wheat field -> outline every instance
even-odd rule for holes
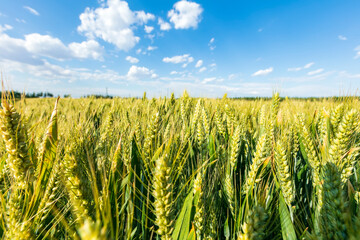
[[[221,99],[208,99],[192,98],[185,92],[181,97],[144,99],[126,98],[104,99],[87,98],[73,99],[27,99],[15,100],[7,95],[3,95],[0,113],[0,125],[2,137],[0,144],[0,234],[2,239],[159,239],[165,240],[202,239],[360,239],[360,183],[359,144],[360,130],[359,99],[351,97],[307,100],[280,98],[278,93],[274,93],[272,99],[230,99],[225,96]]]

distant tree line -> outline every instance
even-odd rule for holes
[[[282,101],[287,99],[298,100],[307,100],[311,102],[316,101],[330,100],[337,101],[343,101],[347,99],[349,100],[353,99],[357,99],[360,97],[356,96],[333,96],[329,97],[280,97],[281,102]],[[259,99],[266,100],[271,100],[271,97],[232,97],[228,99],[232,99],[251,100],[261,100]]]
[[[52,93],[48,92],[41,92],[35,93],[37,92],[29,93],[24,93],[26,94],[16,91],[10,91],[12,92],[7,92],[4,94],[14,96],[16,98],[21,98],[24,94],[25,98],[37,98],[50,97],[54,97],[54,95]],[[0,91],[1,97],[3,94],[4,93]]]
[[[88,98],[101,99],[113,99],[113,96],[109,95],[93,94],[89,95],[84,96],[84,98]]]

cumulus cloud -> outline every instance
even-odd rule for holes
[[[339,35],[338,38],[339,40],[343,40],[343,41],[347,40],[347,37],[343,36],[344,35]]]
[[[38,16],[40,15],[39,12],[32,8],[28,6],[24,6],[24,8],[32,14]]]
[[[273,67],[268,67],[270,68],[260,70],[252,74],[251,76],[255,77],[256,76],[263,76],[267,75],[272,72],[273,72]]]
[[[138,61],[140,60],[134,57],[128,56],[126,58],[127,61],[133,64],[140,62]]]
[[[7,60],[30,64],[33,65],[40,65],[44,62],[41,60],[32,53],[27,50],[25,46],[25,40],[11,37],[6,34],[2,33],[2,35],[0,32],[0,59],[3,60]]]
[[[70,51],[63,43],[60,39],[52,37],[48,35],[41,35],[37,33],[33,33],[31,34],[25,35],[25,39],[24,43],[27,50],[32,53],[42,56],[58,59],[64,59],[69,58],[70,54],[71,55]]]
[[[203,63],[203,60],[198,60],[195,66],[197,68],[201,67]]]
[[[154,15],[150,13],[146,13],[143,11],[135,11],[135,16],[138,23],[141,24],[146,23],[151,20],[155,20],[155,15]],[[112,0],[110,1],[114,1],[116,0]]]
[[[288,71],[299,71],[304,69],[308,69],[309,68],[315,64],[314,62],[311,62],[306,64],[302,67],[288,68]]]
[[[159,16],[158,21],[158,25],[160,26],[160,30],[165,31],[167,31],[171,29],[171,27],[170,23],[166,22],[161,18]]]
[[[307,74],[310,76],[317,74],[318,74],[324,71],[324,70],[325,69],[321,68],[313,71],[308,72]]]
[[[130,80],[136,80],[145,79],[143,80],[150,78],[156,78],[157,76],[154,72],[154,71],[149,69],[145,67],[139,67],[134,65],[132,66],[131,66],[127,74],[127,79]]]
[[[93,40],[87,40],[89,41],[84,41],[80,43],[73,42],[68,45],[70,52],[71,50],[71,55],[76,58],[84,59],[91,58],[97,60],[101,60],[103,59],[102,54],[103,56],[104,49],[97,41]]]
[[[187,29],[192,28],[196,29],[198,25],[201,20],[201,15],[203,11],[203,9],[201,8],[200,4],[194,2],[183,0],[177,2],[173,5],[173,9],[172,9],[168,12],[168,16],[170,19],[170,23],[171,21],[174,25],[175,29]]]
[[[154,27],[145,25],[144,28],[145,32],[149,34],[154,30]]]
[[[69,44],[68,46],[65,46],[60,39],[52,37],[48,35],[41,35],[37,33],[25,35],[25,42],[24,42],[26,49],[30,52],[38,55],[61,60],[62,59],[76,58],[83,59],[90,58],[99,60],[102,59],[103,47],[100,46],[99,43],[94,40],[90,40],[79,43],[74,42]]]
[[[134,35],[133,26],[145,24],[150,20],[155,20],[155,15],[141,11],[131,11],[127,2],[118,0],[108,0],[107,5],[94,9],[86,8],[84,12],[80,15],[81,25],[77,27],[79,32],[84,34],[90,38],[100,38],[107,42],[115,45],[118,49],[126,51],[134,47],[139,42],[140,38]]]
[[[66,46],[60,39],[47,35],[42,35],[37,33],[27,34],[24,39],[13,38],[4,33],[0,34],[0,57],[7,59],[21,62],[34,63],[38,64],[41,63],[40,57],[46,57],[61,60],[76,58],[79,59],[93,58],[91,59],[101,60],[104,51],[103,47],[99,45],[99,43],[94,40],[90,40],[79,43],[74,42]]]
[[[8,73],[16,72],[25,73],[32,77],[40,83],[60,81],[74,82],[79,80],[90,81],[109,81],[115,83],[126,80],[144,80],[158,78],[154,71],[144,67],[131,66],[128,72],[122,75],[112,70],[96,70],[80,68],[63,67],[55,64],[49,63],[45,57],[49,57],[58,59],[63,58],[100,58],[93,52],[100,52],[102,49],[95,40],[90,40],[79,43],[71,43],[67,46],[57,39],[47,35],[28,35],[23,39],[13,38],[1,32],[0,37],[0,64]],[[59,47],[65,52],[62,55],[50,47]],[[20,83],[19,78],[14,83]],[[100,48],[100,51],[91,51]],[[38,42],[33,39],[38,38]]]
[[[163,62],[168,63],[172,63],[177,64],[182,63],[186,64],[190,63],[194,61],[194,58],[189,55],[191,54],[183,54],[185,55],[180,55],[171,57],[167,57],[163,58]]]

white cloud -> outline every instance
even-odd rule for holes
[[[146,13],[143,11],[136,11],[135,14],[135,16],[139,24],[147,23],[147,22],[151,20],[155,20],[155,16],[154,15],[150,13]],[[116,1],[114,0],[108,0],[111,1]],[[115,0],[117,1],[119,0]]]
[[[132,66],[131,66],[127,74],[127,79],[130,80],[138,80],[142,79],[145,80],[151,78],[156,78],[157,76],[154,72],[153,70],[149,70],[148,68],[144,67],[139,67],[134,65]]]
[[[101,6],[105,6],[105,0],[99,0],[97,1]]]
[[[103,60],[102,54],[103,56],[104,49],[97,41],[93,40],[87,40],[89,41],[84,41],[80,43],[78,43],[74,42],[69,44],[69,48],[73,57],[83,59],[91,58],[97,60]]]
[[[288,82],[294,84],[292,83],[297,83],[302,84],[306,82],[310,82],[314,83],[316,81],[322,81],[327,80],[331,81],[331,79],[335,79],[334,78],[338,72],[336,71],[326,71],[328,72],[323,71],[322,73],[311,75],[304,75],[296,77],[289,77],[291,76],[284,77],[280,77],[276,78],[275,77],[276,81],[284,83]],[[341,76],[341,79],[344,79],[344,76]]]
[[[288,68],[288,71],[295,71],[295,72],[299,71],[303,69],[302,67],[297,67],[293,68]]]
[[[60,60],[76,58],[79,59],[92,58],[97,60],[101,60],[104,48],[94,40],[85,41],[81,43],[72,42],[66,47],[60,39],[47,35],[43,35],[36,33],[31,34],[25,35],[25,39],[12,38],[6,34],[0,34],[0,56],[1,58],[15,61],[24,62],[31,64],[40,64],[43,62],[39,57],[46,57]]]
[[[230,74],[228,77],[229,80],[231,80],[235,79],[236,75],[237,74]]]
[[[128,72],[124,75],[120,75],[119,73],[109,69],[100,70],[98,69],[93,70],[84,68],[75,68],[63,67],[50,63],[45,60],[41,62],[41,64],[36,65],[8,60],[0,59],[0,65],[6,68],[9,73],[19,72],[20,73],[25,73],[37,80],[37,88],[42,86],[44,82],[49,81],[54,82],[71,83],[77,81],[86,81],[87,84],[89,81],[96,82],[102,82],[106,81],[114,83],[118,83],[126,81],[149,80],[158,78],[158,75],[154,73],[154,71],[144,67],[131,66]],[[18,88],[24,89],[25,85],[29,78],[24,79],[16,79],[15,84],[17,84]],[[73,87],[70,84],[66,91]],[[51,87],[55,88],[54,83]]]
[[[273,67],[268,67],[270,68],[260,70],[256,72],[251,75],[251,76],[255,77],[253,76],[263,76],[267,75],[272,72],[273,72]]]
[[[149,38],[153,43],[153,38],[155,37],[155,34],[149,34],[144,37]]]
[[[310,76],[317,74],[318,74],[324,71],[324,70],[325,69],[321,68],[313,71],[308,72],[307,74]]]
[[[358,46],[354,49],[356,52],[356,56],[353,58],[356,59],[360,57],[360,45]]]
[[[44,62],[41,60],[32,53],[27,50],[25,46],[25,40],[11,37],[6,34],[2,33],[1,35],[0,33],[0,60],[7,60],[30,64],[33,65],[40,65]]]
[[[156,50],[158,48],[155,46],[148,46],[147,50],[150,51]]]
[[[346,71],[343,71],[339,72],[339,77],[344,78],[351,78],[349,79],[355,78],[360,79],[360,74],[353,74],[349,73]]]
[[[192,28],[196,29],[198,25],[201,20],[201,14],[203,10],[200,5],[200,4],[194,2],[183,0],[177,2],[173,5],[173,9],[168,12],[168,16],[170,19],[170,23],[171,21],[174,25],[175,29],[187,29]]]
[[[195,66],[197,68],[201,67],[203,63],[203,60],[198,60]]]
[[[163,31],[167,31],[171,29],[171,27],[170,23],[166,22],[161,18],[159,16],[158,21],[158,25],[159,25],[161,30]]]
[[[208,44],[209,47],[211,51],[215,49],[216,47],[214,44],[215,38],[213,38],[215,37],[211,38]]]
[[[347,37],[343,36],[344,35],[339,35],[338,38],[339,40],[343,40],[343,41],[347,40]]]
[[[134,35],[133,28],[136,24],[143,24],[155,19],[155,15],[141,11],[131,11],[127,2],[118,0],[108,0],[106,6],[100,7],[94,10],[95,9],[86,8],[84,12],[79,16],[82,25],[78,26],[78,31],[85,34],[88,38],[93,38],[97,37],[102,39],[107,42],[114,44],[118,49],[126,51],[134,47],[139,42],[140,38]]]
[[[215,68],[217,66],[216,63],[214,63],[210,64],[210,66],[211,68]]]
[[[187,64],[193,62],[194,60],[194,58],[189,55],[191,54],[183,54],[185,55],[180,55],[171,57],[167,57],[163,58],[163,62],[168,63],[175,63],[173,64],[183,63]]]
[[[307,69],[314,65],[316,63],[313,62],[311,62],[307,64],[302,68]]]
[[[206,71],[208,69],[205,67],[203,67],[199,69],[199,71],[200,73]]]
[[[154,30],[154,27],[145,25],[144,28],[145,32],[149,34],[150,33]]]
[[[288,68],[288,71],[299,71],[303,69],[307,69],[314,65],[316,63],[313,62],[311,62],[307,64],[302,67]]]
[[[23,19],[16,18],[15,20],[20,23],[25,23],[27,22]]]
[[[5,31],[13,29],[13,27],[7,24],[4,24],[4,26],[0,25],[0,35],[2,32],[6,32]]]
[[[203,83],[206,84],[204,83],[212,82],[216,80],[216,77],[212,77],[210,78],[206,78],[201,82]]]
[[[128,56],[126,58],[127,61],[133,64],[140,62],[138,61],[140,60],[134,57]]]
[[[200,83],[205,84],[212,82],[219,82],[217,83],[225,81],[224,80],[223,78],[211,77],[209,78],[204,78],[202,82]]]
[[[41,35],[36,33],[25,35],[25,47],[28,51],[37,55],[43,56],[60,60],[63,59],[68,59],[72,57],[82,59],[90,58],[99,60],[102,59],[103,49],[96,40],[90,40],[79,43],[74,42],[69,44],[68,47],[64,45],[60,39],[52,37],[48,35]]]
[[[34,9],[28,6],[24,6],[24,8],[30,12],[32,14],[38,16],[41,14],[37,13],[39,12]]]
[[[184,71],[172,71],[171,70],[170,75],[181,75],[181,77],[185,77],[188,76],[188,78],[191,74],[192,73],[188,73],[186,76],[187,71],[186,70]],[[166,78],[167,77],[163,77],[159,79],[165,80]],[[167,78],[168,80],[170,79],[168,78]],[[179,80],[179,78],[176,79]]]
[[[39,64],[35,65],[31,64],[8,60],[0,60],[0,64],[6,68],[8,72],[16,72],[25,73],[36,79],[36,88],[42,87],[44,83],[48,82],[55,83],[63,82],[62,83],[68,82],[69,83],[83,80],[87,82],[92,81],[100,81],[102,82],[107,81],[117,83],[122,80],[127,80],[126,76],[120,76],[117,72],[110,70],[92,70],[84,68],[76,68],[62,67],[58,65],[52,64],[44,60]],[[24,81],[30,78],[22,79],[16,79],[15,83],[19,82],[21,90],[25,87]],[[49,87],[55,88],[54,84]],[[65,91],[69,91],[68,87]]]
[[[37,33],[33,33],[31,34],[25,35],[25,47],[29,52],[42,56],[58,59],[64,59],[68,58],[71,54],[69,49],[64,45],[60,39],[51,37],[52,36],[46,35],[41,35]]]

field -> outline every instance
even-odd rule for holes
[[[271,99],[244,100],[240,99],[204,99],[192,98],[185,92],[180,98],[138,99],[132,98],[98,99],[92,98],[70,99],[24,99],[16,101],[3,96],[0,119],[2,138],[0,146],[0,238],[6,239],[240,239],[359,239],[360,235],[360,180],[359,147],[360,139],[359,98],[349,98],[297,100],[280,97],[276,92]]]

